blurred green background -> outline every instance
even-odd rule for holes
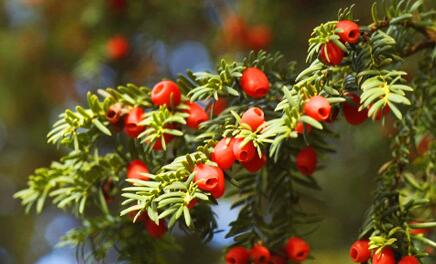
[[[63,109],[83,101],[87,91],[127,82],[151,85],[164,76],[172,77],[188,68],[195,70],[211,70],[219,57],[240,59],[249,49],[262,47],[270,51],[282,51],[287,59],[300,61],[298,67],[303,69],[308,39],[313,28],[323,21],[336,19],[337,9],[356,3],[355,14],[364,23],[368,22],[371,1],[280,0],[168,0],[0,0],[0,263],[76,263],[73,249],[59,249],[54,246],[60,235],[79,223],[72,217],[56,208],[48,208],[42,215],[24,214],[23,208],[11,197],[15,192],[25,187],[27,176],[37,167],[47,165],[59,156],[59,150],[45,143],[45,136],[58,113]],[[384,126],[368,121],[357,129],[345,124],[341,115],[332,128],[342,136],[331,140],[338,152],[321,161],[326,168],[314,174],[324,188],[307,210],[320,213],[325,219],[317,227],[318,231],[308,237],[316,258],[308,263],[330,264],[348,263],[348,247],[356,237],[365,209],[369,206],[377,168],[388,159],[388,138],[390,131],[390,118]],[[222,263],[222,249],[229,241],[218,235],[210,244],[204,245],[195,238],[181,237],[183,251],[180,257],[174,257],[171,263]],[[114,36],[124,36],[129,45],[127,54],[121,59],[110,58],[107,54],[107,43]],[[247,45],[232,36],[239,25],[231,20],[236,17],[248,24],[250,41]],[[237,213],[228,211],[228,204],[224,203],[217,209],[222,229]],[[108,263],[113,262],[113,256],[108,256]]]

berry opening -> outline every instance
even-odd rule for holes
[[[108,118],[114,118],[116,116],[116,112],[113,110],[108,110],[107,115]]]
[[[217,185],[218,181],[216,178],[210,178],[206,180],[205,183],[208,186],[206,187],[213,188]]]
[[[304,258],[305,258],[306,254],[306,252],[302,251],[301,251],[296,254],[297,258],[301,259]]]
[[[257,108],[254,108],[253,110],[255,114],[261,117],[263,117],[264,114],[261,109]]]
[[[241,151],[239,155],[239,159],[243,161],[247,160],[248,158],[248,152],[246,151]]]
[[[356,37],[360,36],[359,35],[359,31],[357,30],[353,30],[349,32],[348,37],[351,41],[356,40]]]
[[[158,95],[163,92],[164,88],[164,84],[162,83],[160,84],[153,89],[152,91],[154,95]]]
[[[350,255],[353,260],[357,260],[358,256],[358,252],[357,249],[353,248],[352,248],[350,252]]]
[[[319,108],[318,112],[321,118],[323,119],[327,119],[329,114],[327,110],[324,108]]]

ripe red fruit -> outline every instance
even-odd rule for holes
[[[372,264],[395,264],[395,258],[393,250],[389,247],[385,247],[379,254],[374,254],[372,260]]]
[[[288,257],[291,261],[298,262],[298,263],[303,261],[307,259],[310,253],[310,248],[306,241],[298,237],[291,237],[293,238],[289,238],[285,247],[286,252]]]
[[[246,144],[242,147],[241,145],[244,139],[243,138],[240,138],[236,139],[233,145],[233,152],[235,156],[236,160],[240,161],[241,162],[245,162],[249,161],[253,158],[256,153],[256,149],[252,142],[251,141]]]
[[[197,205],[197,201],[198,200],[194,199],[190,201],[188,205],[187,204],[188,209],[192,209],[193,208]]]
[[[210,191],[212,197],[216,199],[217,199],[223,196],[225,192],[225,179],[223,173],[222,176],[218,177],[218,179],[216,187]],[[216,169],[218,169],[222,172],[219,168]]]
[[[381,109],[377,112],[376,117],[375,119],[377,120],[381,120],[382,118],[383,117],[387,115],[390,111],[390,109],[389,105],[387,105],[382,109]]]
[[[162,139],[163,138],[160,138],[156,140],[152,148],[157,151],[163,150]],[[166,144],[168,144],[174,137],[174,135],[170,134],[163,134],[163,137]]]
[[[328,119],[330,115],[331,110],[331,106],[327,99],[322,96],[312,96],[304,105],[304,106],[303,110],[305,114],[313,118],[318,121],[324,121]]]
[[[241,77],[240,81],[240,85],[246,94],[254,98],[260,98],[265,96],[269,92],[270,84],[268,79],[264,72],[259,69],[254,67],[251,67],[244,70]]]
[[[214,190],[217,186],[219,181],[223,180],[224,178],[223,172],[220,168],[204,164],[199,164],[195,166],[194,170],[195,174],[194,178],[194,182],[196,182],[199,188],[200,189],[204,191],[210,191]]]
[[[313,148],[309,146],[300,150],[296,156],[296,166],[299,171],[304,175],[309,176],[315,171],[317,162],[317,155]]]
[[[140,160],[133,160],[128,164],[127,173],[127,178],[130,179],[137,179],[141,180],[146,181],[149,179],[147,176],[141,174],[146,173],[150,172],[149,171],[145,163]]]
[[[264,167],[267,162],[267,158],[265,153],[262,153],[262,155],[260,158],[257,153],[256,153],[252,159],[248,161],[245,162],[241,162],[241,165],[248,171],[252,173],[254,173],[261,169],[263,167]]]
[[[344,102],[343,105],[343,113],[346,120],[349,124],[354,125],[358,125],[362,123],[368,119],[368,111],[369,110],[365,109],[361,111],[358,110],[360,105],[360,97],[357,95],[353,93],[348,93],[346,96],[350,98],[352,102]]]
[[[265,121],[264,117],[264,113],[261,108],[255,107],[250,107],[242,116],[240,122],[242,124],[246,124],[250,126],[252,131],[256,131],[258,127],[262,125]]]
[[[180,90],[178,86],[175,82],[167,80],[166,81],[162,81],[156,84],[153,88],[151,92],[151,100],[153,104],[157,106],[164,105],[168,107],[175,107],[180,103],[181,99],[181,94]]]
[[[269,264],[286,264],[288,263],[286,258],[282,256],[278,255],[273,255],[270,257],[270,261]]]
[[[142,212],[137,218],[135,222],[137,223],[140,222],[144,222],[148,220],[149,218],[146,212]],[[127,215],[129,219],[133,221],[134,220],[136,216],[138,211],[132,211],[127,214]]]
[[[260,244],[255,244],[250,251],[250,257],[253,263],[256,264],[268,264],[270,259],[271,255],[268,249]]]
[[[321,47],[320,54],[320,59],[324,64],[329,65],[338,65],[342,62],[344,55],[344,53],[341,48],[340,48],[335,44],[333,42],[329,42],[325,44],[324,43]]]
[[[106,53],[108,58],[116,60],[116,59],[120,59],[124,57],[128,54],[129,49],[129,45],[127,40],[125,37],[121,36],[117,36],[113,37],[107,42],[106,47]]]
[[[235,161],[235,156],[233,152],[233,145],[235,140],[232,138],[228,145],[226,138],[223,138],[215,145],[214,150],[212,154],[212,160],[217,163],[220,168],[224,170],[231,168]]]
[[[349,253],[351,258],[353,262],[360,263],[369,261],[369,260],[371,256],[371,252],[369,249],[369,241],[367,240],[358,240],[353,243],[353,244],[350,249]]]
[[[299,121],[298,120],[297,126],[296,124],[295,130],[297,133],[302,134],[305,132],[307,133],[305,134],[309,134],[312,130],[312,126],[308,124],[304,124],[303,122]]]
[[[266,49],[270,44],[272,39],[272,35],[271,31],[269,27],[265,25],[258,25],[248,29],[245,40],[246,47],[253,50],[257,51],[262,49]]]
[[[245,21],[241,17],[234,15],[229,15],[225,20],[223,26],[224,39],[226,43],[230,45],[235,44],[241,44],[242,41],[245,37],[247,31],[247,27]]]
[[[358,25],[354,22],[350,20],[341,20],[336,24],[336,28],[340,30],[338,34],[340,38],[341,41],[345,43],[347,42],[351,44],[356,44],[359,40],[360,34],[360,30]]]
[[[106,114],[106,119],[113,125],[117,125],[121,118],[122,106],[121,104],[117,103],[118,104],[111,105],[107,111]]]
[[[129,113],[127,115],[124,121],[124,131],[127,135],[128,136],[132,138],[135,138],[141,133],[145,130],[145,127],[139,125],[140,122],[144,113],[143,109],[139,107],[136,107],[131,109]]]
[[[429,232],[429,230],[420,228],[416,229],[412,229],[408,232],[411,234],[416,235],[421,234],[425,234]],[[420,222],[415,221],[411,221],[410,224],[415,224]]]
[[[397,263],[400,264],[419,264],[419,260],[414,256],[405,256]]]
[[[158,225],[150,219],[146,219],[144,224],[146,229],[151,237],[158,239],[162,237],[167,231],[167,228],[165,220],[161,219],[160,221],[159,219],[159,225]]]
[[[217,116],[227,108],[228,104],[227,100],[224,98],[219,98],[217,101],[213,102],[211,106],[212,108],[212,114]]]
[[[250,255],[247,249],[241,246],[236,246],[229,249],[225,256],[226,264],[248,264]]]
[[[203,108],[198,104],[193,102],[188,102],[190,103],[187,103],[189,107],[188,111],[189,115],[186,120],[187,124],[187,126],[194,129],[198,129],[200,124],[203,122],[207,121],[209,119],[207,114]]]

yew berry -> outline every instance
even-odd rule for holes
[[[198,104],[194,102],[190,102],[188,103],[189,109],[188,111],[189,115],[186,121],[187,122],[187,126],[194,129],[198,129],[200,124],[203,122],[207,121],[209,119],[207,114],[203,108]]]
[[[312,131],[312,126],[308,124],[304,124],[303,122],[299,121],[298,120],[296,127],[295,126],[295,131],[300,134],[303,134],[305,131],[307,135],[308,134]]]
[[[369,260],[371,256],[371,252],[369,249],[369,241],[367,240],[356,240],[358,241],[354,242],[350,249],[349,253],[351,258],[353,262],[360,263],[369,261]]]
[[[211,191],[217,187],[219,181],[224,178],[223,172],[220,168],[204,164],[199,164],[195,166],[194,171],[195,175],[194,178],[194,182],[196,182],[199,188],[200,189],[204,191]]]
[[[389,105],[387,105],[382,109],[378,110],[378,111],[375,118],[376,120],[380,120],[390,112],[390,108]]]
[[[359,40],[360,34],[360,30],[358,25],[354,22],[350,20],[341,20],[336,24],[336,28],[339,29],[338,35],[339,35],[341,41],[345,43],[356,44]]]
[[[360,97],[357,95],[353,93],[348,93],[346,96],[350,98],[352,102],[347,102],[343,103],[343,113],[346,120],[349,124],[354,125],[358,125],[362,123],[368,119],[368,110],[366,109],[359,111],[360,101]]]
[[[304,106],[303,110],[305,114],[309,116],[318,121],[324,121],[328,119],[330,115],[331,110],[331,106],[327,99],[322,96],[312,96],[304,105]]]
[[[160,220],[158,225],[150,219],[146,219],[145,224],[144,224],[146,229],[151,237],[158,239],[162,237],[167,231],[167,226],[165,220],[162,219]]]
[[[397,263],[400,264],[419,264],[419,260],[414,256],[405,256]]]
[[[190,209],[194,208],[197,204],[197,200],[196,199],[192,199],[187,205],[188,209]]]
[[[221,169],[217,168],[221,173],[219,177],[218,178],[217,184],[215,188],[210,191],[212,197],[216,199],[217,199],[223,196],[225,192],[225,181],[223,173]]]
[[[263,97],[268,93],[270,88],[270,84],[268,79],[264,72],[259,69],[254,67],[251,67],[244,70],[241,77],[240,81],[240,85],[246,94],[249,96],[257,99]]]
[[[248,161],[245,162],[241,162],[241,165],[248,171],[252,173],[254,173],[261,169],[263,167],[264,167],[267,162],[267,158],[265,153],[262,153],[262,155],[260,158],[257,153],[256,153],[252,159]]]
[[[107,42],[106,47],[106,53],[108,58],[115,60],[120,59],[124,57],[128,54],[129,46],[128,42],[126,38],[122,36],[117,36],[113,37]]]
[[[230,169],[234,163],[235,161],[235,156],[233,152],[233,146],[235,139],[234,141],[233,137],[227,145],[227,139],[223,138],[215,145],[214,150],[212,154],[212,160],[217,163],[220,168],[224,170]]]
[[[249,161],[254,157],[256,153],[256,149],[254,145],[251,141],[246,144],[243,146],[241,146],[244,140],[243,138],[240,138],[236,139],[233,145],[233,152],[235,156],[236,160],[240,161],[241,162],[245,162]]]
[[[227,108],[228,104],[227,100],[224,98],[219,98],[217,101],[213,102],[212,107],[212,114],[217,116]]]
[[[152,148],[154,149],[152,150],[156,150],[158,151],[163,150],[162,137],[158,139],[157,139],[154,144]],[[174,137],[174,135],[170,134],[163,133],[163,138],[165,142],[165,144],[168,144]]]
[[[148,173],[149,171],[145,163],[140,160],[133,160],[128,164],[127,173],[127,178],[130,179],[137,179],[141,180],[146,181],[149,179],[147,176],[143,175],[143,173]]]
[[[304,240],[298,237],[291,237],[293,238],[289,238],[285,247],[286,252],[289,259],[292,261],[299,263],[307,259],[310,253],[310,248],[307,242]]]
[[[429,232],[429,230],[420,228],[416,228],[418,229],[410,229],[409,233],[415,235],[421,234],[425,234]],[[415,224],[420,222],[415,221],[411,221],[410,224]]]
[[[395,258],[393,250],[389,247],[385,247],[381,252],[377,254],[375,253],[373,256],[372,260],[372,264],[395,264]]]
[[[234,15],[230,15],[225,19],[223,27],[224,33],[224,39],[227,43],[228,44],[233,44],[235,43],[240,44],[244,38],[246,34],[247,30],[247,27],[245,21],[241,17]]]
[[[242,124],[246,124],[250,127],[252,131],[256,131],[258,127],[265,123],[264,114],[264,113],[261,108],[255,107],[250,107],[242,116],[240,122]]]
[[[304,175],[309,176],[315,171],[317,163],[317,155],[313,148],[309,146],[300,150],[296,156],[296,166],[299,171]]]
[[[225,256],[226,264],[248,264],[250,256],[250,255],[247,249],[241,246],[236,246],[229,249]]]
[[[127,115],[124,121],[124,131],[126,135],[132,138],[136,138],[139,134],[145,130],[145,127],[140,125],[139,124],[142,119],[142,117],[144,113],[143,109],[139,107],[136,107],[131,109],[129,113]]]
[[[255,244],[250,251],[250,259],[252,260],[253,264],[268,264],[271,256],[270,251],[265,247],[260,244]]]
[[[335,44],[333,42],[329,42],[327,43],[322,45],[321,48],[320,55],[320,59],[324,64],[329,65],[338,65],[342,62],[344,55],[344,53],[341,48],[340,48]]]
[[[113,125],[118,125],[122,115],[122,105],[118,103],[110,106],[106,113],[106,119]]]
[[[181,94],[180,90],[178,86],[175,82],[167,80],[158,83],[154,86],[151,92],[151,100],[153,104],[157,106],[164,105],[168,107],[173,107],[178,106],[181,100]]]
[[[286,264],[288,263],[286,258],[282,256],[278,255],[272,255],[270,258],[269,264]]]
[[[269,27],[265,25],[258,25],[248,29],[245,40],[246,47],[248,48],[256,51],[267,48],[270,44],[272,39],[272,35],[271,31]]]
[[[336,121],[337,117],[339,113],[339,108],[336,107],[332,107],[331,112],[329,118],[325,121],[328,123],[334,123],[332,122]]]
[[[147,214],[144,212],[142,212],[136,219],[136,223],[140,222],[144,222],[148,220],[149,219]],[[136,214],[137,216],[138,211],[132,211],[127,214],[127,215],[129,219],[133,221],[134,219],[135,221]]]

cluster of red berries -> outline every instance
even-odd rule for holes
[[[403,264],[420,264],[419,260],[414,256],[403,256],[398,263],[396,262],[395,253],[391,247],[384,247],[380,252],[372,254],[372,264],[396,264],[394,263]],[[371,251],[369,248],[369,240],[359,240],[354,242],[350,249],[349,253],[351,258],[353,262],[358,263],[364,263],[368,262],[371,258]]]
[[[272,34],[270,29],[267,25],[262,25],[248,26],[244,20],[240,16],[232,15],[227,17],[223,24],[224,38],[224,42],[230,45],[235,46],[242,46],[248,49],[254,50],[258,50],[267,48],[270,44],[272,39]]]
[[[340,20],[336,25],[336,26],[340,40],[343,43],[355,44],[358,43],[360,36],[360,31],[359,27],[355,22],[348,20]],[[331,41],[321,45],[320,55],[320,59],[324,64],[333,65],[338,65],[342,62],[344,55],[343,50]]]
[[[124,36],[118,35],[109,39],[107,43],[106,44],[106,55],[109,59],[114,60],[118,60],[123,58],[127,56],[129,52],[129,42]]]
[[[133,107],[128,111],[124,111],[123,107],[119,104],[113,104],[108,110],[106,117],[109,122],[116,127],[124,127],[124,131],[126,135],[132,138],[136,138],[145,130],[145,126],[140,125],[140,123],[143,119],[144,109],[137,107]],[[180,104],[182,97],[179,87],[175,82],[166,80],[158,83],[154,86],[151,92],[151,101],[156,106],[166,106],[169,108],[174,108]],[[208,120],[208,116],[205,110],[198,104],[194,102],[187,102],[189,109],[185,111],[189,114],[186,120],[187,126],[193,129],[198,129],[200,123]],[[162,138],[156,140],[153,145],[153,150],[162,150],[162,139],[166,143],[170,142],[175,137],[170,134],[164,134]],[[166,128],[173,128],[176,126],[169,124]]]
[[[310,248],[307,242],[302,239],[298,237],[293,237],[288,239],[288,240],[284,247],[284,252],[281,254],[275,254],[271,253],[269,249],[261,244],[256,244],[249,250],[244,247],[240,246],[236,246],[229,249],[225,256],[226,264],[246,264],[250,263],[257,264],[286,264],[290,260],[297,263],[301,263],[307,259],[310,253]]]
[[[167,230],[167,225],[165,220],[161,219],[160,221],[159,219],[159,224],[157,224],[153,221],[144,213],[141,214],[141,215],[137,217],[136,222],[137,223],[143,223],[145,228],[150,236],[154,238],[158,239],[165,235],[168,229]],[[128,217],[133,221],[137,213],[138,212],[129,212]]]
[[[266,164],[267,160],[266,154],[264,153],[259,157],[256,148],[251,140],[244,145],[244,138],[222,138],[216,145],[212,154],[212,160],[217,163],[220,168],[224,170],[228,170],[232,167],[236,160],[240,162],[240,164],[250,172],[254,173],[261,169]],[[256,131],[259,127],[265,123],[263,111],[257,107],[252,107],[245,112],[242,116],[240,123],[248,126],[252,131]]]

